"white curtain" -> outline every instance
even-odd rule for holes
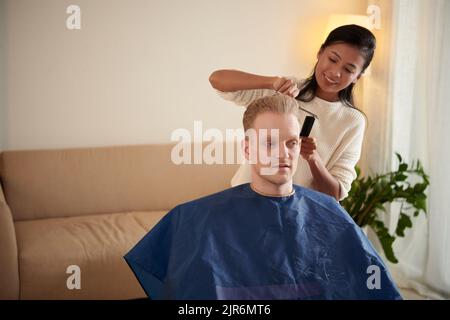
[[[399,260],[399,264],[388,264],[400,288],[413,288],[419,293],[431,298],[450,298],[450,0],[379,0],[368,2],[382,5],[391,9],[384,21],[390,24],[390,57],[386,57],[390,62],[390,73],[384,87],[388,107],[385,114],[373,123],[390,123],[391,127],[385,129],[386,141],[383,145],[392,157],[388,162],[385,156],[371,161],[379,168],[388,163],[394,169],[397,163],[392,152],[399,152],[407,162],[420,158],[430,178],[430,185],[428,191],[428,214],[413,218],[413,228],[406,231],[405,238],[397,238],[394,244],[394,251]],[[368,90],[364,89],[366,108],[376,109],[380,95],[376,96],[370,86],[380,87],[380,84],[371,85],[368,78]],[[392,232],[396,224],[398,208],[392,206],[389,221]],[[377,139],[369,131],[368,146],[370,150],[370,142]]]

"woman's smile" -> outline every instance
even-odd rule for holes
[[[330,85],[337,85],[340,84],[336,81],[333,81],[331,78],[324,74],[323,76],[325,80],[326,83]]]

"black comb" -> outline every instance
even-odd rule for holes
[[[306,116],[305,120],[302,127],[300,134],[300,137],[308,137],[312,129],[315,119],[313,116]]]

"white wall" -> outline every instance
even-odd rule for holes
[[[8,71],[0,73],[0,84],[6,95],[0,99],[2,149],[33,149],[169,142],[171,131],[177,128],[186,128],[193,131],[193,120],[203,120],[205,128],[240,128],[243,110],[220,99],[210,87],[207,76],[216,68],[236,68],[262,74],[308,76],[311,70],[326,27],[328,16],[333,13],[365,14],[366,0],[283,0],[277,1],[255,0],[155,0],[151,1],[137,0],[128,1],[112,0],[0,0],[2,4],[1,12],[6,15],[6,35],[0,35],[2,43],[6,41],[6,55],[0,56]],[[66,7],[74,3],[81,7],[81,30],[67,30],[66,25]]]

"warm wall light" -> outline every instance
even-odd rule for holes
[[[371,30],[373,26],[372,25],[370,21],[368,16],[362,15],[356,15],[338,14],[334,14],[329,17],[327,28],[326,31],[326,35],[328,35],[330,31],[331,31],[336,28],[343,25],[354,24],[359,25],[368,29]]]
[[[323,39],[325,40],[329,33],[334,29],[338,27],[343,25],[354,24],[364,27],[370,30],[374,28],[370,20],[370,16],[360,15],[337,14],[333,14],[329,18],[325,35]],[[371,75],[371,70],[370,65],[364,72],[365,77]]]

